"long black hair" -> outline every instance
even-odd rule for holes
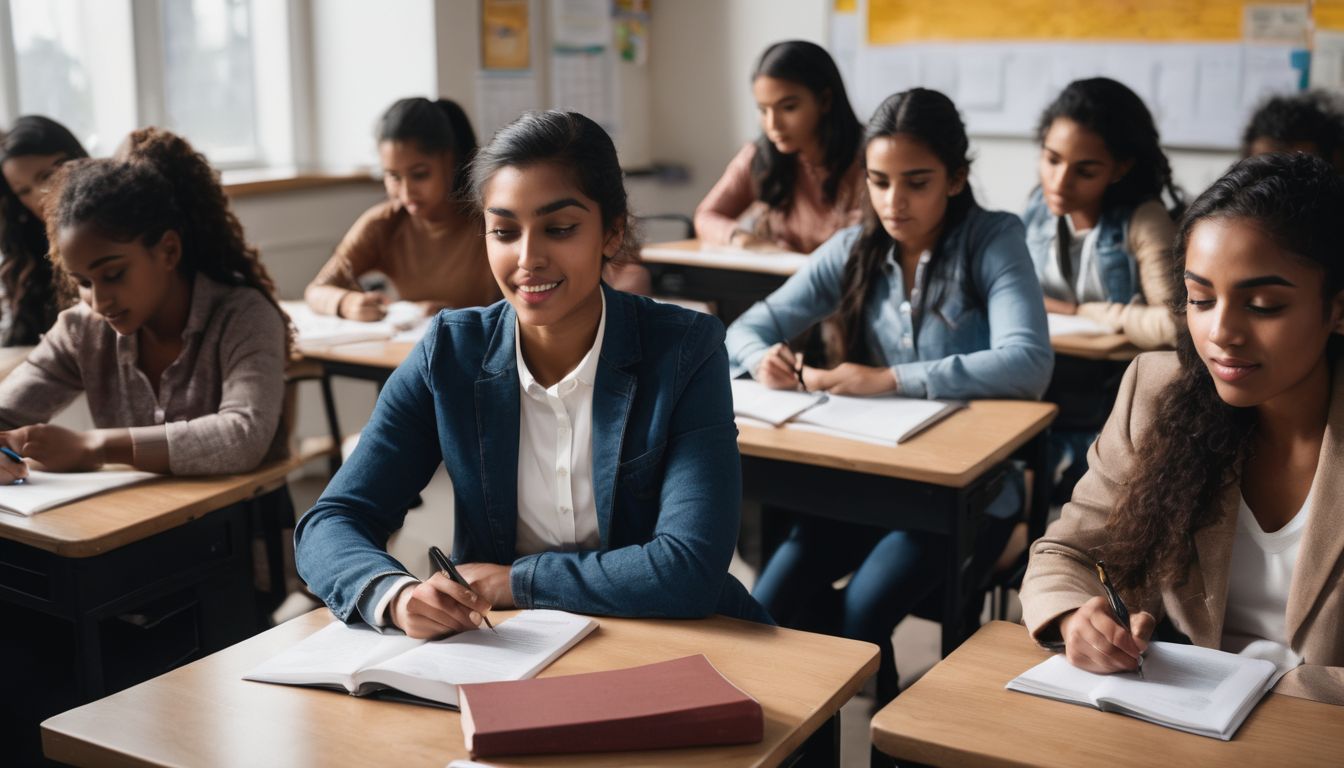
[[[6,314],[12,322],[0,338],[0,345],[32,345],[54,322],[59,304],[51,265],[46,257],[49,249],[44,222],[25,207],[0,173],[0,298],[8,303]],[[7,159],[28,156],[60,155],[67,159],[87,158],[87,153],[76,137],[62,125],[46,117],[30,115],[19,117],[0,141],[0,165]]]
[[[1117,162],[1132,162],[1132,166],[1124,176],[1109,186],[1103,196],[1102,209],[1117,206],[1136,206],[1151,199],[1160,199],[1165,190],[1170,199],[1169,212],[1178,217],[1185,206],[1184,192],[1174,183],[1169,161],[1159,144],[1159,135],[1154,119],[1142,99],[1124,84],[1109,78],[1099,77],[1072,81],[1042,113],[1037,129],[1037,141],[1042,144],[1054,120],[1062,118],[1071,120],[1100,137]]]
[[[1194,555],[1194,532],[1217,523],[1223,511],[1219,501],[1223,490],[1237,481],[1240,463],[1248,454],[1256,423],[1256,409],[1233,407],[1221,399],[1185,323],[1178,323],[1177,350],[1182,373],[1162,391],[1154,424],[1137,445],[1138,465],[1122,499],[1107,521],[1108,541],[1102,554],[1118,587],[1136,595],[1158,586],[1183,583]],[[1344,183],[1330,164],[1315,155],[1274,153],[1241,160],[1191,204],[1179,223],[1173,246],[1173,309],[1183,316],[1188,296],[1183,279],[1186,251],[1194,228],[1203,221],[1239,219],[1253,223],[1282,248],[1316,265],[1322,270],[1325,312],[1344,286],[1344,257],[1340,250],[1341,231],[1339,213],[1344,207]],[[1323,353],[1331,360],[1339,359],[1344,338],[1333,334]]]
[[[399,99],[389,107],[380,118],[376,133],[378,143],[389,141],[415,143],[423,153],[452,152],[454,166],[451,184],[451,194],[458,202],[467,200],[469,181],[467,168],[478,146],[475,133],[465,112],[455,101],[444,98],[433,101],[421,97]]]
[[[950,179],[962,174],[970,174],[969,140],[955,104],[941,92],[923,88],[914,88],[890,96],[878,107],[869,121],[864,136],[864,149],[876,139],[905,134],[923,143],[943,164]],[[874,282],[886,263],[887,254],[900,246],[884,228],[873,205],[864,209],[862,229],[843,270],[840,305],[837,313],[843,333],[843,360],[866,362],[867,323],[864,318],[864,309]],[[939,241],[934,247],[927,278],[928,290],[922,291],[919,312],[938,311],[946,294],[948,281],[960,273],[968,297],[977,303],[981,300],[971,284],[972,276],[969,264],[954,261],[955,256],[945,252],[943,241],[966,217],[976,203],[970,184],[966,180],[961,191],[949,198]],[[961,260],[970,259],[967,252]]]
[[[762,76],[794,82],[804,86],[823,104],[829,103],[829,107],[822,115],[817,129],[827,175],[822,188],[824,200],[835,202],[845,173],[857,159],[862,127],[851,106],[838,67],[825,49],[811,42],[793,40],[773,44],[763,53],[752,74],[752,82]],[[787,209],[792,205],[795,182],[799,171],[797,155],[784,155],[763,133],[755,140],[756,152],[750,167],[756,198],[773,208]]]
[[[638,260],[639,242],[637,227],[630,211],[617,151],[609,135],[595,122],[582,114],[557,110],[527,112],[496,133],[490,143],[479,150],[470,167],[472,198],[479,209],[484,203],[484,188],[497,172],[506,167],[526,167],[551,162],[565,169],[581,193],[598,204],[604,232],[610,232],[619,226],[624,234],[618,253],[607,261],[625,263]]]

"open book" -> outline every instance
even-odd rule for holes
[[[1021,674],[1006,685],[1007,689],[1118,713],[1193,734],[1229,740],[1258,701],[1276,680],[1276,664],[1266,660],[1245,657],[1214,649],[1154,641],[1144,659],[1142,680],[1135,673],[1100,675],[1077,669],[1061,653]]]
[[[358,342],[394,340],[417,341],[423,334],[428,322],[423,310],[417,303],[398,301],[387,305],[387,313],[382,320],[374,322],[364,322],[314,313],[305,303],[297,301],[282,302],[282,307],[296,326],[298,344],[309,348],[334,346]]]
[[[399,692],[423,703],[434,702],[456,708],[458,701],[457,684],[517,680],[533,677],[596,628],[597,622],[587,617],[551,610],[528,610],[496,626],[496,633],[488,629],[465,632],[435,642],[414,639],[398,633],[382,634],[364,624],[351,626],[335,621],[284,652],[246,673],[244,679],[263,682],[337,688],[358,696],[381,694],[391,698],[408,699],[390,692]]]
[[[0,486],[0,511],[29,516],[109,490],[157,477],[154,473],[130,470],[109,470],[89,472],[51,473],[33,470],[22,484]]]
[[[751,379],[736,379],[731,382],[735,415],[764,422],[777,427],[786,424],[799,428],[894,447],[964,407],[965,403],[898,397],[854,397],[771,389]]]

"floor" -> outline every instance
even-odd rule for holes
[[[389,542],[389,550],[415,574],[424,575],[430,571],[427,549],[431,543],[449,549],[452,539],[452,488],[445,472],[441,469],[421,495],[424,505],[408,514],[405,525]],[[900,624],[893,635],[894,648],[902,674],[902,686],[909,686],[938,661],[940,631],[937,623],[912,616]],[[842,710],[842,768],[861,768],[869,765],[869,723],[872,713],[873,701],[871,688],[850,701]],[[325,485],[324,478],[305,478],[291,483],[291,492],[299,514],[311,507]],[[757,575],[748,564],[735,556],[729,570],[750,589]],[[276,615],[279,621],[310,610],[315,604],[292,600],[280,610],[288,609],[289,615]],[[1019,620],[1020,607],[1014,594],[1010,600],[1009,619]]]

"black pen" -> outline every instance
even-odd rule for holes
[[[808,392],[807,387],[803,377],[803,363],[801,354],[795,351],[792,347],[782,329],[782,327],[773,309],[769,303],[768,299],[762,299],[761,303],[764,305],[771,318],[781,343],[785,345],[795,357],[794,371],[796,375],[799,387],[804,392]]]
[[[23,459],[19,454],[8,447],[0,445],[0,452],[12,461],[16,463],[23,463]],[[11,483],[15,485],[25,483],[24,478],[18,478]]]
[[[435,566],[453,581],[475,594],[468,583],[456,568],[448,557],[436,546],[430,546],[429,555]],[[487,627],[497,633],[488,617],[482,613],[483,620]]]
[[[1105,570],[1104,561],[1098,560],[1096,564],[1096,571],[1104,589],[1111,609],[1118,622],[1129,632],[1131,625],[1131,620],[1129,612],[1109,578]],[[1142,653],[1138,659],[1138,666],[1137,673],[1139,678],[1143,680],[1143,658]]]

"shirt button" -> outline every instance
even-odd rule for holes
[[[567,515],[571,513],[572,509],[567,506],[561,506],[560,509],[561,513]]]
[[[568,469],[562,466],[557,468],[557,474],[562,478],[568,476]]]

